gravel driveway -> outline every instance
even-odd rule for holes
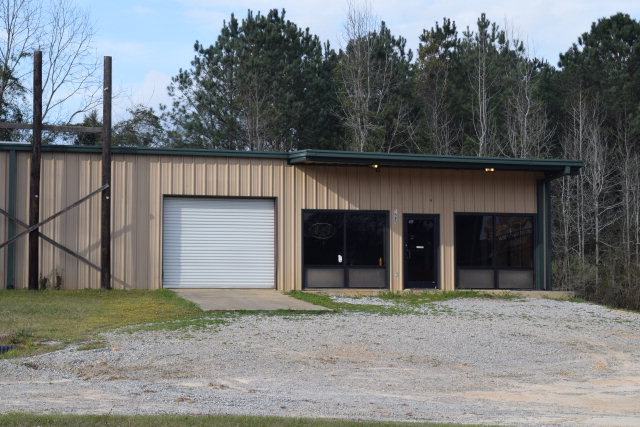
[[[587,304],[537,299],[520,300],[458,299],[424,306],[423,313],[391,316],[354,313],[283,316],[254,315],[233,317],[227,325],[213,325],[202,330],[115,332],[103,335],[109,348],[82,351],[72,348],[34,357],[0,361],[0,411],[135,414],[176,413],[202,414],[219,413],[526,425],[640,425],[640,315]]]

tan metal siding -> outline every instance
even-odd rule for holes
[[[453,212],[490,212],[535,213],[535,181],[537,176],[532,173],[436,170],[412,169],[388,169],[382,168],[377,171],[371,168],[325,167],[298,166],[296,171],[295,208],[296,215],[295,230],[300,230],[301,209],[349,209],[384,210],[389,212],[391,256],[389,273],[392,290],[402,290],[403,213],[423,213],[440,214],[440,267],[441,281],[445,289],[454,289]],[[296,261],[296,288],[301,286],[301,264]],[[296,260],[301,257],[301,237],[296,238]],[[397,225],[394,220],[394,208],[398,211]]]
[[[302,284],[301,210],[306,209],[359,209],[388,211],[390,226],[390,282],[392,291],[402,289],[402,225],[404,213],[423,213],[438,214],[440,218],[440,272],[443,289],[452,289],[454,277],[453,240],[453,212],[491,212],[536,213],[536,173],[381,168],[325,166],[288,166],[284,160],[180,156],[114,155],[113,160],[112,217],[112,246],[114,287],[130,289],[153,289],[161,286],[162,245],[162,195],[236,196],[276,198],[277,231],[276,270],[278,290],[300,289]],[[43,153],[42,219],[72,203],[100,186],[101,157],[96,154],[64,153]],[[94,262],[99,263],[100,198],[96,197],[44,227],[43,231]],[[99,287],[99,272],[44,242],[41,246],[42,274],[48,277],[57,271],[63,275],[66,288]],[[17,211],[20,219],[27,220],[28,205],[29,152],[19,152],[18,159]],[[16,285],[26,287],[27,269],[26,238],[16,244]],[[5,255],[1,254],[0,283],[5,284]],[[6,205],[7,190],[4,185],[0,187],[0,201]],[[1,152],[0,165],[7,169],[8,153]],[[7,229],[0,217],[0,237]],[[394,209],[398,210],[398,223],[394,223]]]

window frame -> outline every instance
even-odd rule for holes
[[[454,270],[455,289],[467,289],[471,290],[476,289],[517,290],[536,290],[536,256],[537,258],[536,248],[538,244],[537,221],[537,214],[533,213],[486,212],[454,212],[453,224],[454,260],[455,272]],[[525,267],[501,267],[497,265],[497,258],[495,255],[495,230],[496,224],[495,217],[499,216],[506,217],[531,217],[532,227],[531,268]],[[493,225],[492,242],[494,246],[494,253],[491,266],[462,266],[458,265],[458,251],[457,238],[458,230],[456,224],[456,219],[461,216],[490,216],[494,217]],[[459,288],[459,273],[461,269],[464,270],[486,270],[493,271],[493,288]],[[532,286],[529,288],[515,288],[499,287],[499,271],[532,271]]]
[[[389,276],[390,268],[390,233],[389,210],[360,210],[338,209],[302,209],[300,216],[301,265],[302,271],[302,289],[390,289],[390,280]],[[344,260],[342,265],[319,265],[313,264],[308,266],[305,262],[305,249],[304,245],[305,235],[305,226],[304,213],[315,213],[313,212],[334,213],[342,213],[344,226],[343,229],[343,238]],[[347,264],[347,215],[352,214],[368,214],[366,213],[383,214],[385,220],[383,233],[384,263],[383,267],[372,265],[364,265],[360,266]],[[343,287],[321,287],[317,286],[307,287],[307,267],[325,269],[342,269],[344,274]],[[379,269],[384,268],[384,274],[385,280],[384,287],[349,287],[349,268],[354,269]]]

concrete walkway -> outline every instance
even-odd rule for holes
[[[193,302],[206,311],[256,310],[263,310],[267,311],[284,310],[327,311],[332,311],[325,307],[319,306],[285,295],[278,291],[270,289],[173,289],[174,292],[181,297]]]

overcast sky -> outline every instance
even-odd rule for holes
[[[330,40],[332,47],[340,47],[347,0],[235,0],[76,0],[79,4],[88,9],[96,25],[96,44],[98,56],[109,55],[113,57],[113,86],[123,94],[114,105],[114,120],[122,119],[125,109],[139,103],[156,107],[159,102],[169,103],[166,89],[171,77],[177,74],[180,68],[187,68],[194,55],[193,44],[197,40],[206,45],[214,44],[224,20],[234,13],[238,19],[246,16],[248,9],[265,13],[272,8],[285,9],[287,18],[303,28],[307,27],[323,41]],[[479,15],[484,11],[490,20],[514,30],[519,38],[526,41],[535,56],[544,58],[557,66],[558,54],[567,50],[579,35],[589,30],[591,23],[600,18],[620,12],[628,13],[633,19],[640,20],[640,0],[493,0],[483,1],[461,0],[412,0],[394,1],[372,0],[370,4],[374,15],[386,22],[393,34],[405,36],[409,48],[416,49],[420,33],[446,17],[455,21],[460,33],[468,26],[473,28]]]

